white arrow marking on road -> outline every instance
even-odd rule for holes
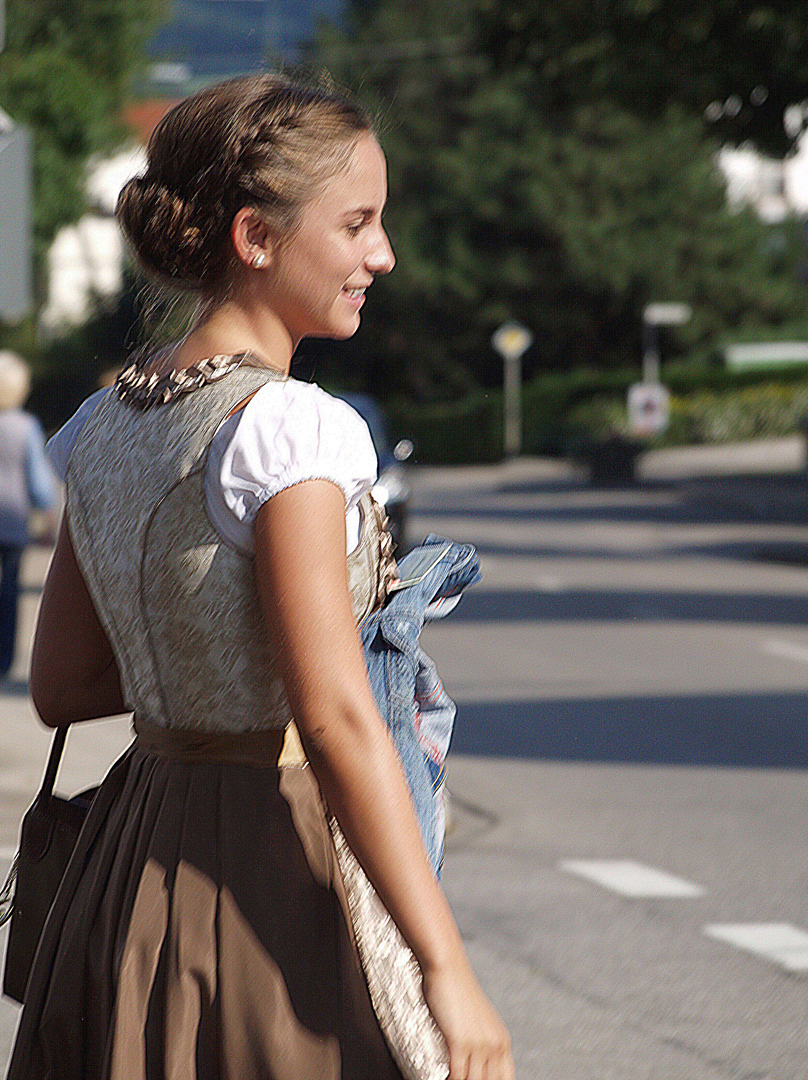
[[[808,647],[795,644],[787,641],[770,640],[762,643],[763,651],[771,655],[782,657],[798,661],[804,663],[808,663]]]
[[[562,870],[585,877],[606,888],[626,896],[635,897],[672,897],[681,898],[702,896],[706,893],[702,887],[667,873],[632,860],[565,860],[559,864]]]
[[[715,924],[704,927],[704,934],[726,942],[739,948],[762,956],[789,971],[808,971],[808,933],[787,923],[752,923],[748,924]]]

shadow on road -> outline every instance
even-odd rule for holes
[[[808,726],[806,722],[807,696],[801,693],[637,697],[583,700],[553,700],[464,703],[459,706],[451,752],[496,757],[573,761],[782,768],[808,768]]]
[[[635,484],[609,488],[597,487],[583,482],[540,479],[521,483],[507,483],[470,492],[442,489],[434,506],[429,495],[419,496],[417,489],[412,509],[449,517],[474,515],[483,518],[547,521],[634,522],[689,522],[746,523],[758,521],[770,524],[808,524],[808,476],[805,472],[742,473],[718,476],[694,476],[673,480],[642,480]],[[547,506],[503,505],[502,496],[545,496],[550,500]]]
[[[22,697],[28,697],[29,689],[27,680],[14,678],[8,678],[0,682],[0,693],[5,696]]]
[[[644,557],[663,558],[687,558],[710,557],[745,561],[775,559],[784,561],[787,554],[808,556],[808,535],[805,544],[776,544],[753,541],[719,542],[712,544],[656,544],[652,547],[637,546],[628,551],[592,545],[588,546],[554,546],[538,542],[534,545],[519,545],[486,541],[474,544],[482,558],[487,555],[529,558],[602,560],[624,562]],[[798,565],[808,564],[808,558],[794,559]]]
[[[434,507],[421,502],[415,511],[449,519],[457,517],[507,521],[534,522],[538,525],[555,522],[571,523],[634,524],[653,522],[691,524],[705,520],[723,522],[735,519],[717,507],[694,506],[675,495],[667,500],[653,499],[644,500],[638,489],[623,489],[617,498],[604,499],[604,493],[587,488],[570,489],[566,494],[575,496],[574,500],[558,499],[543,505],[506,505],[492,493],[454,495],[442,492],[440,505]]]
[[[790,594],[777,593],[765,594],[637,590],[627,589],[574,589],[551,592],[538,590],[486,590],[482,588],[467,592],[452,615],[452,622],[465,621],[481,622],[536,621],[568,622],[581,621],[658,621],[713,622],[747,624],[780,624],[805,627],[808,620],[808,603],[805,592]]]
[[[538,477],[463,491],[447,488],[423,493],[419,509],[430,515],[429,526],[450,535],[457,520],[480,521],[476,539],[485,570],[485,555],[541,560],[587,559],[596,562],[669,559],[772,560],[808,568],[808,481],[805,472],[745,473],[742,466],[735,475],[681,475],[674,479],[650,480],[619,489],[603,489]],[[630,697],[617,687],[612,697],[461,702],[451,751],[472,755],[545,760],[808,769],[808,692],[762,688],[748,692],[662,692]],[[523,622],[556,623],[683,623],[805,628],[808,624],[808,578],[797,571],[770,589],[761,578],[742,578],[736,590],[718,565],[711,589],[690,589],[686,570],[673,590],[658,589],[652,576],[631,587],[614,587],[608,579],[592,587],[558,588],[537,576],[536,587],[483,587],[466,593],[451,622],[490,624]],[[792,526],[786,534],[756,528],[745,533],[711,526],[750,526]],[[626,526],[610,545],[609,526]],[[563,533],[550,527],[569,526]]]
[[[722,474],[694,474],[674,479],[644,479],[630,485],[600,487],[578,481],[538,480],[504,483],[496,487],[496,493],[507,495],[550,495],[563,492],[589,492],[593,494],[604,491],[632,493],[636,495],[669,492],[679,496],[683,504],[690,504],[695,509],[719,510],[730,520],[746,521],[757,519],[775,523],[806,523],[805,509],[808,504],[808,473],[801,471],[742,472]]]

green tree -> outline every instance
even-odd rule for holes
[[[808,316],[808,297],[795,272],[805,247],[793,222],[773,233],[750,213],[730,215],[716,161],[720,126],[706,121],[704,108],[715,97],[768,78],[771,99],[795,94],[804,64],[804,29],[794,11],[806,5],[761,5],[743,21],[730,10],[745,4],[689,5],[641,0],[534,2],[519,0],[379,0],[354,4],[348,34],[323,33],[318,56],[340,80],[355,88],[381,116],[391,175],[390,223],[399,265],[392,277],[378,284],[367,308],[365,333],[341,349],[343,381],[356,371],[378,392],[404,391],[423,399],[462,395],[475,385],[494,385],[501,373],[489,345],[490,333],[503,318],[514,315],[538,331],[526,370],[572,365],[631,366],[639,360],[640,311],[649,299],[689,300],[697,315],[680,337],[681,348],[706,341],[722,331],[780,327]],[[761,145],[777,146],[783,119],[764,111],[771,125],[759,127]]]
[[[497,73],[525,65],[532,70],[536,107],[559,119],[582,103],[603,99],[653,123],[663,119],[672,104],[716,127],[718,137],[725,142],[754,141],[763,151],[784,154],[791,145],[782,123],[784,108],[803,99],[808,83],[808,4],[803,0],[607,0],[564,0],[550,5],[543,0],[475,0],[472,5],[476,40]],[[730,104],[718,114],[706,112],[712,103]]]
[[[140,71],[145,41],[159,20],[163,9],[163,0],[6,0],[6,48],[0,56],[0,105],[15,121],[31,128],[34,138],[34,248],[40,257],[59,226],[78,217],[84,208],[83,181],[87,159],[94,153],[113,146],[122,139],[121,113],[132,79]]]

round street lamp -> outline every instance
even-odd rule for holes
[[[517,456],[521,448],[521,384],[522,380],[521,359],[534,340],[534,333],[516,320],[508,320],[499,326],[492,336],[491,341],[494,348],[503,359],[503,397],[504,419],[503,445],[505,456]]]

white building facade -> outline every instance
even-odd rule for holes
[[[59,230],[48,253],[48,300],[40,314],[40,325],[46,334],[57,335],[83,323],[94,313],[96,302],[116,296],[123,282],[124,250],[114,211],[119,192],[128,179],[145,169],[146,157],[143,147],[129,147],[110,158],[95,160],[88,170],[87,191],[90,210],[77,222]]]
[[[764,157],[751,146],[725,147],[719,153],[719,164],[727,182],[727,196],[730,206],[737,209],[747,206],[753,206],[764,221],[775,224],[791,215],[808,216],[808,129],[797,137],[793,152],[781,160]]]

